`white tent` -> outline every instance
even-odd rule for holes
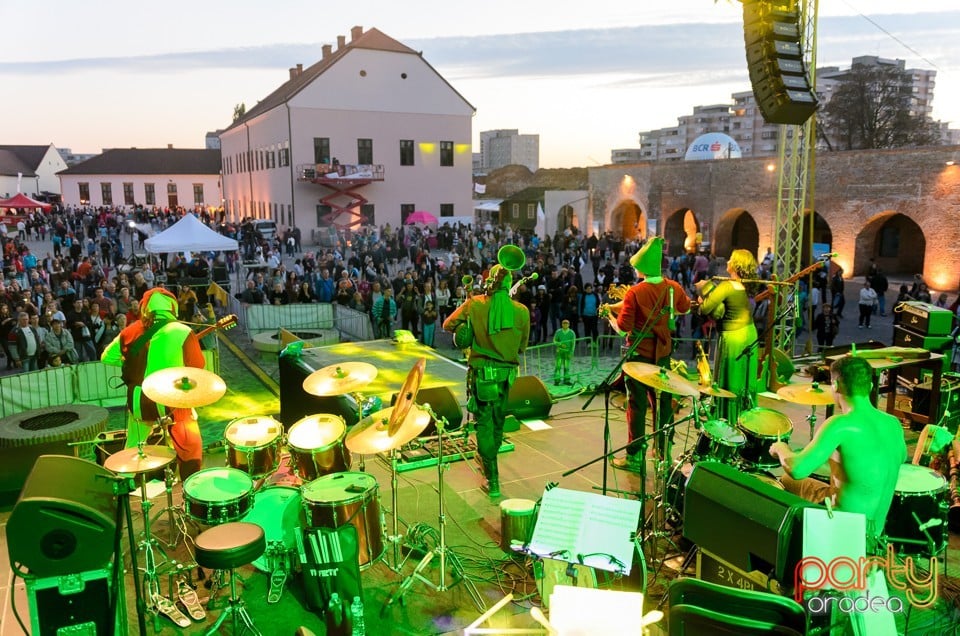
[[[155,253],[222,251],[233,251],[238,249],[238,242],[220,234],[211,229],[198,220],[193,214],[187,214],[169,228],[146,240],[144,244],[148,252]]]

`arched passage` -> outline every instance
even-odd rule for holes
[[[700,228],[699,222],[694,212],[688,208],[682,208],[671,213],[664,224],[663,235],[667,243],[667,256],[676,256],[697,250],[696,235]]]
[[[624,241],[628,241],[637,238],[645,238],[646,234],[646,216],[637,203],[631,200],[627,200],[620,203],[611,211],[609,228],[615,234],[619,234]]]
[[[717,224],[714,233],[714,247],[712,253],[716,256],[728,257],[734,249],[745,249],[756,255],[759,247],[759,231],[756,223],[751,214],[742,208],[735,208],[724,213]]]
[[[827,221],[818,213],[813,210],[814,219],[813,236],[813,243],[827,246],[829,251],[833,251],[833,242],[832,231]],[[804,221],[801,261],[803,268],[811,263],[811,243],[809,229],[810,216],[811,212],[809,210],[804,216]]]
[[[578,218],[576,212],[572,206],[568,205],[565,205],[557,211],[557,228],[561,229],[574,228],[578,228]]]
[[[896,274],[914,274],[923,272],[926,243],[922,228],[910,218],[903,214],[894,212],[886,212],[872,218],[861,230],[856,239],[853,275],[863,275],[867,273],[870,259],[874,259],[887,275]]]

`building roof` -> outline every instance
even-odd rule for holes
[[[504,203],[537,201],[544,202],[545,194],[546,191],[552,188],[538,187],[528,187],[515,193],[504,200]]]
[[[352,49],[365,49],[410,54],[422,57],[421,53],[416,51],[392,38],[375,28],[371,28],[352,41],[332,52],[327,57],[304,69],[279,87],[249,110],[240,118],[229,126],[224,132],[228,131],[287,102],[315,80],[344,56]],[[444,79],[444,82],[474,110],[476,109]],[[437,73],[429,63],[423,60],[425,64]]]
[[[57,173],[59,175],[133,174],[219,174],[221,169],[220,149],[132,149],[109,149],[100,154]]]
[[[0,175],[16,176],[18,172],[26,176],[36,176],[35,170],[39,166],[50,147],[49,145],[0,145]]]

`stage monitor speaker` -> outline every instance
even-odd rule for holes
[[[684,499],[683,535],[702,548],[746,572],[758,571],[782,582],[792,581],[795,565],[801,557],[802,543],[802,511],[813,504],[729,466],[716,462],[701,462],[695,466],[686,487]]]
[[[113,553],[116,520],[117,498],[113,491],[115,475],[93,462],[69,456],[45,455],[37,459],[7,523],[6,534],[10,562],[26,568],[36,577],[49,577],[102,569],[110,563]]]
[[[532,419],[544,419],[548,417],[552,406],[552,399],[543,382],[536,376],[519,376],[509,391],[505,414],[512,415],[521,420]]]
[[[439,386],[419,389],[414,401],[417,405],[428,404],[437,415],[447,419],[447,431],[456,431],[462,427],[463,419],[463,413],[454,393],[449,386]],[[433,436],[437,434],[435,420],[431,417],[431,422],[421,434],[421,437]],[[398,397],[398,393],[393,393],[391,400],[391,405],[395,404]]]
[[[291,426],[304,417],[316,414],[333,414],[342,417],[349,428],[358,422],[356,403],[352,396],[345,395],[341,396],[318,397],[307,393],[303,388],[303,380],[317,369],[310,367],[299,355],[283,353],[279,356],[280,412],[279,418],[285,430],[289,430]]]
[[[748,70],[757,106],[767,123],[797,125],[802,124],[814,114],[818,106],[816,94],[810,84],[803,53],[803,24],[796,8],[789,9],[782,3],[769,0],[743,0],[744,37]]]

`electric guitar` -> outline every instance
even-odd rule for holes
[[[699,376],[699,381],[701,386],[710,387],[712,384],[712,372],[707,355],[706,354],[700,341],[698,339],[695,343],[697,354],[697,369]]]
[[[219,329],[225,330],[229,330],[237,326],[238,322],[237,316],[233,314],[229,314],[217,320],[213,325],[207,326],[196,333],[198,339],[201,339],[213,332]],[[186,323],[189,324],[198,324],[196,323]]]

